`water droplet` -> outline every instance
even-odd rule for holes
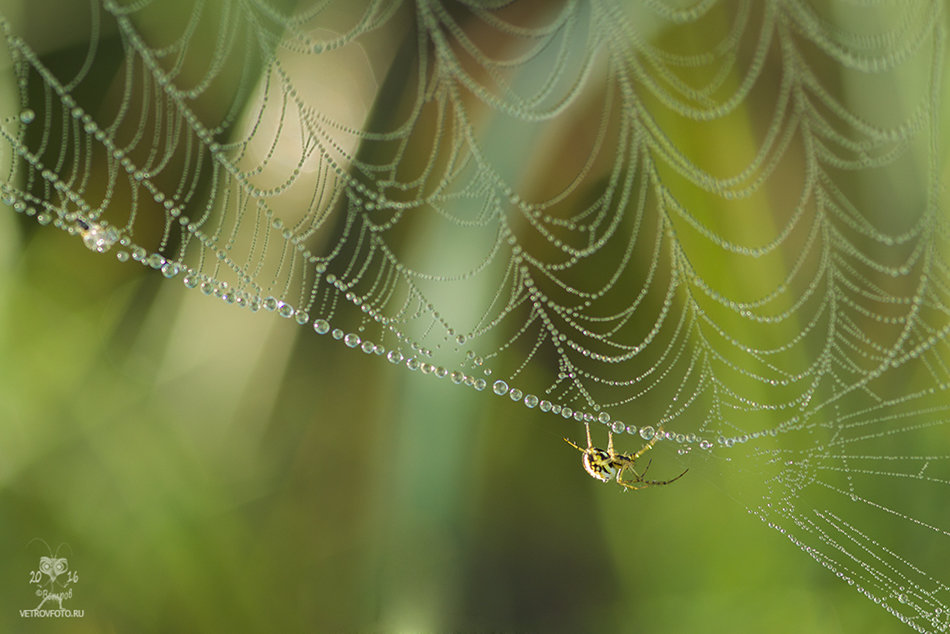
[[[524,403],[527,408],[533,408],[537,406],[539,402],[538,396],[532,394],[528,394],[524,399]]]
[[[641,429],[639,433],[641,437],[645,440],[651,440],[655,434],[655,429],[651,426],[646,426]]]
[[[280,303],[278,313],[281,317],[288,318],[292,317],[295,313],[295,309],[289,304],[284,303]]]
[[[269,297],[265,298],[263,302],[263,308],[268,311],[272,312],[278,309],[278,300],[270,295]]]
[[[419,369],[420,365],[420,361],[414,357],[410,357],[406,362],[406,366],[409,370],[414,371]]]
[[[451,381],[455,384],[461,384],[464,379],[464,374],[459,371],[453,371],[450,375]]]
[[[35,119],[35,112],[31,109],[25,109],[20,112],[19,117],[20,121],[24,124],[28,124],[32,123]]]
[[[514,401],[520,401],[523,395],[522,390],[516,388],[510,390],[509,394],[509,398]]]
[[[375,350],[376,346],[372,342],[368,341],[364,341],[361,347],[362,351],[367,354],[372,354]]]
[[[404,358],[403,354],[398,351],[394,350],[387,353],[387,358],[390,362],[394,364],[398,364],[402,362]]]
[[[509,388],[508,384],[502,380],[496,380],[493,385],[493,390],[495,394],[499,395],[503,395],[508,392]]]
[[[539,405],[539,409],[544,412],[548,412],[551,411],[552,407],[552,403],[550,401],[546,400],[542,400]]]
[[[341,329],[337,328],[331,332],[331,336],[336,340],[340,340],[344,337],[344,333]]]
[[[600,423],[605,424],[607,424],[611,419],[611,417],[609,413],[605,412],[601,412],[598,416],[597,419]]]
[[[612,425],[611,429],[615,433],[619,434],[624,432],[626,428],[624,424],[620,421],[615,421]]]
[[[165,262],[165,258],[161,255],[157,253],[153,253],[147,257],[147,264],[154,269],[159,270],[164,266]]]
[[[318,334],[322,335],[328,333],[330,330],[330,325],[328,321],[323,319],[319,319],[314,322],[313,327],[314,331]]]
[[[353,348],[357,346],[362,342],[359,336],[353,333],[348,333],[344,338],[344,343],[349,347]]]
[[[487,382],[483,379],[479,378],[473,382],[473,387],[478,391],[482,391],[487,387]]]
[[[118,231],[111,227],[104,227],[96,223],[88,222],[90,223],[82,222],[80,232],[85,246],[91,250],[102,253],[110,249],[119,239]],[[142,251],[133,251],[133,258],[140,261],[144,256],[144,248]],[[142,257],[136,257],[140,252]]]
[[[166,262],[161,269],[163,276],[170,279],[176,276],[180,271],[180,265],[174,262]]]

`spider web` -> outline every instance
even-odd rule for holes
[[[948,313],[947,225],[942,208],[945,16],[942,2],[659,2],[327,2],[206,1],[56,2],[3,16],[2,62],[18,102],[2,104],[2,203],[122,261],[133,261],[239,309],[272,312],[362,352],[442,382],[497,395],[574,423],[596,423],[675,450],[682,461],[709,460],[757,474],[746,501],[748,509],[858,591],[919,632],[950,629],[946,572],[934,565],[948,555],[947,337]],[[36,18],[54,7],[77,32],[50,34]]]

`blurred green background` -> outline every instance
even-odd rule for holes
[[[570,433],[579,442],[579,427],[496,398],[402,371],[266,313],[252,314],[204,297],[141,267],[91,253],[76,239],[5,211],[0,216],[0,624],[0,632],[347,632],[550,631],[561,632],[891,632],[900,624],[745,511],[735,492],[758,485],[761,473],[694,453],[688,457],[689,475],[673,485],[631,493],[596,482],[584,474],[578,454],[560,439]],[[86,611],[83,618],[66,621],[21,619],[18,611],[37,605],[28,574],[46,552],[36,537],[61,550],[80,577],[67,607]],[[665,120],[673,136],[710,160],[747,160],[757,147],[747,108],[740,108],[717,137],[700,137]],[[701,208],[713,221],[722,209]]]
[[[595,482],[582,471],[578,454],[560,439],[576,427],[487,396],[405,372],[269,315],[236,310],[143,270],[87,251],[77,240],[57,231],[29,231],[18,215],[1,215],[0,276],[0,557],[0,632],[383,631],[887,632],[899,625],[750,514],[731,498],[714,464],[693,461],[689,475],[674,485],[631,493]],[[68,621],[22,620],[17,611],[36,605],[27,577],[44,550],[33,538],[66,545],[71,569],[81,573],[68,607],[85,610],[85,617]]]

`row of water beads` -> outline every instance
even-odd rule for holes
[[[300,325],[311,323],[307,313],[273,297],[262,298],[233,289],[225,282],[221,282],[156,253],[148,254],[143,247],[134,245],[114,227],[73,214],[55,218],[48,212],[36,213],[35,209],[18,200],[7,190],[1,200],[16,211],[36,218],[41,225],[53,221],[55,226],[81,237],[85,246],[95,252],[104,253],[117,244],[126,248],[116,253],[117,260],[125,262],[130,258],[161,272],[169,280],[184,271],[183,284],[189,288],[199,287],[205,295],[213,295],[229,304],[236,304],[255,312],[261,309],[276,313],[285,318],[293,318]],[[682,445],[677,451],[681,455],[689,453],[695,445],[707,451],[717,445],[728,448],[765,435],[775,435],[775,429],[734,437],[719,436],[715,442],[693,433],[683,434],[648,425],[640,428],[615,420],[606,412],[593,413],[585,412],[529,394],[499,378],[492,385],[492,391],[499,396],[507,396],[514,402],[519,402],[528,408],[584,423],[600,422],[616,434],[639,435],[644,441],[667,440]],[[334,327],[325,319],[316,319],[312,324],[314,331],[321,335],[330,334],[333,339],[342,341],[347,347],[361,350],[367,354],[386,357],[390,363],[440,379],[449,378],[452,383],[483,391],[488,387],[488,380],[458,370],[452,371],[419,358],[432,356],[432,352],[411,341],[393,326],[387,326],[398,339],[406,343],[418,356],[406,356],[399,350],[387,350],[381,345]],[[467,358],[478,366],[482,360],[469,351]],[[385,317],[373,316],[385,325]],[[347,294],[348,299],[359,303],[357,298]],[[456,341],[464,344],[464,336],[459,336]],[[338,280],[327,281],[342,286]],[[489,376],[492,372],[487,368],[484,373]]]
[[[931,631],[922,629],[919,624],[919,620],[929,620],[934,632],[950,632],[950,612],[941,607],[929,608],[936,599],[931,592],[917,586],[918,591],[908,590],[903,585],[891,590],[886,594],[877,594],[863,585],[860,580],[845,571],[837,569],[830,560],[823,560],[822,565],[835,573],[836,577],[852,586],[855,590],[886,610],[901,621],[919,632]],[[755,514],[770,528],[789,537],[794,544],[806,552],[813,555],[816,553],[815,549],[801,542],[783,526],[769,520],[767,516],[757,512],[753,509],[748,509]],[[888,594],[900,604],[907,605],[914,609],[914,613],[909,615],[888,604]]]
[[[39,223],[45,225],[50,223],[73,234],[79,234],[87,248],[99,253],[107,252],[117,243],[128,250],[119,250],[116,255],[119,261],[135,260],[162,272],[165,277],[172,278],[184,271],[183,284],[189,288],[199,287],[205,295],[213,295],[230,304],[237,304],[256,312],[262,308],[286,318],[293,317],[298,324],[305,325],[311,321],[307,313],[273,297],[262,298],[233,289],[225,282],[218,281],[155,253],[149,254],[143,247],[132,245],[130,239],[106,223],[84,218],[79,213],[57,216],[45,211],[39,213],[4,188],[2,200],[17,211],[36,218]],[[684,434],[648,426],[640,428],[613,420],[607,412],[592,413],[579,411],[509,386],[504,380],[496,380],[491,387],[498,396],[508,395],[513,402],[520,402],[530,409],[537,407],[540,411],[585,423],[600,422],[616,434],[638,435],[645,440],[668,440],[683,445],[678,451],[681,455],[689,452],[695,446],[708,450],[715,446],[712,441],[694,434]],[[486,389],[489,381],[457,370],[451,372],[442,366],[436,366],[415,356],[406,357],[398,350],[386,350],[383,346],[364,340],[356,333],[345,333],[342,329],[333,328],[325,318],[313,321],[314,331],[322,335],[329,333],[335,340],[341,340],[350,348],[359,348],[366,354],[385,355],[391,363],[441,379],[449,377],[453,384],[469,386],[480,392]],[[723,447],[730,447],[767,434],[775,435],[774,430],[729,438],[720,435],[716,442]],[[388,325],[393,334],[421,356],[430,357],[432,353],[411,341],[394,327]],[[34,112],[27,108],[19,114],[20,123],[29,124],[36,118]],[[476,365],[483,365],[480,358],[470,351],[466,357]],[[342,282],[328,275],[326,281],[344,290]],[[359,300],[347,292],[347,299],[358,304]],[[465,337],[460,335],[455,339],[460,345],[464,343]],[[386,325],[384,317],[372,314],[377,320]],[[491,375],[491,369],[485,369],[484,374]]]

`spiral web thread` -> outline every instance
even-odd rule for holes
[[[693,2],[522,1],[510,3],[301,2],[291,10],[267,1],[63,2],[63,9],[83,35],[58,51],[27,18],[3,17],[3,61],[19,94],[19,111],[2,113],[2,148],[13,157],[0,183],[6,207],[81,238],[89,248],[140,263],[236,307],[274,312],[367,353],[443,381],[496,394],[576,423],[595,422],[676,448],[681,460],[720,459],[757,475],[748,508],[836,575],[915,630],[948,630],[946,558],[950,534],[947,408],[948,269],[941,185],[946,16],[942,2]]]

